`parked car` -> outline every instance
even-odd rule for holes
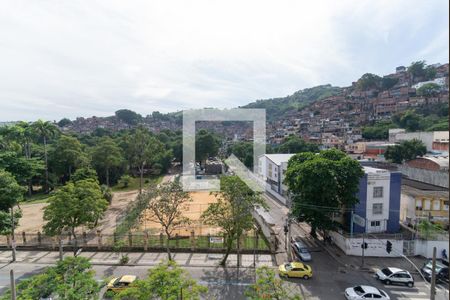
[[[295,254],[300,260],[305,261],[311,261],[312,259],[312,257],[307,247],[301,242],[297,242],[299,241],[293,243],[292,247]]]
[[[279,275],[282,277],[289,277],[287,278],[293,277],[306,279],[306,280],[312,277],[312,270],[311,266],[304,264],[300,262],[292,262],[290,263],[286,263],[279,266]]]
[[[137,278],[137,276],[131,275],[123,275],[123,276],[111,279],[107,286],[107,291],[118,292],[119,292],[129,287]]]
[[[377,271],[375,276],[381,281],[387,285],[392,284],[403,284],[413,288],[414,285],[414,280],[410,273],[408,271],[397,268],[392,267],[388,267]]]
[[[357,286],[348,288],[345,290],[345,295],[346,299],[351,300],[369,299],[390,300],[390,298],[385,291],[379,289],[375,287],[362,285],[361,286]]]
[[[435,267],[436,275],[436,281],[439,282],[449,282],[449,271],[448,262],[445,260],[438,259],[437,261],[436,259],[436,269]],[[421,272],[423,276],[424,276],[426,280],[431,281],[432,273],[432,261],[430,258],[424,265],[421,269]]]

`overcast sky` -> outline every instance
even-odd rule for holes
[[[423,1],[297,1],[235,1],[229,0],[181,1],[75,1],[69,0],[37,1],[2,0],[0,4],[0,121],[45,119],[56,120],[66,117],[112,115],[117,109],[128,108],[145,115],[157,110],[163,112],[175,111],[187,108],[218,107],[236,107],[258,99],[285,96],[301,89],[327,83],[346,87],[367,71],[381,75],[390,73],[399,65],[408,65],[413,61],[425,59],[428,63],[449,62],[449,0]]]

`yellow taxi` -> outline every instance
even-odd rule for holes
[[[107,291],[118,292],[119,292],[129,287],[137,278],[137,276],[131,275],[122,275],[124,276],[114,278],[108,283],[107,287]]]
[[[300,262],[289,262],[291,263],[286,263],[279,266],[279,275],[282,277],[293,277],[306,279],[306,280],[312,277],[312,270],[311,266],[304,264]]]

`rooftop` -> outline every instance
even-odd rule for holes
[[[382,174],[389,173],[389,171],[384,169],[380,169],[371,167],[363,166],[363,169],[366,174]]]
[[[265,158],[266,157],[271,160],[271,161],[277,165],[281,165],[281,163],[286,162],[295,154],[265,154]]]

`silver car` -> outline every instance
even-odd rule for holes
[[[301,260],[306,262],[307,261],[311,261],[312,259],[310,252],[304,244],[300,242],[295,242],[292,246],[296,256]]]
[[[414,285],[414,280],[410,273],[408,271],[393,267],[389,267],[377,271],[376,273],[376,277],[381,281],[387,285],[392,284],[399,284],[406,285],[409,287],[413,287]]]

